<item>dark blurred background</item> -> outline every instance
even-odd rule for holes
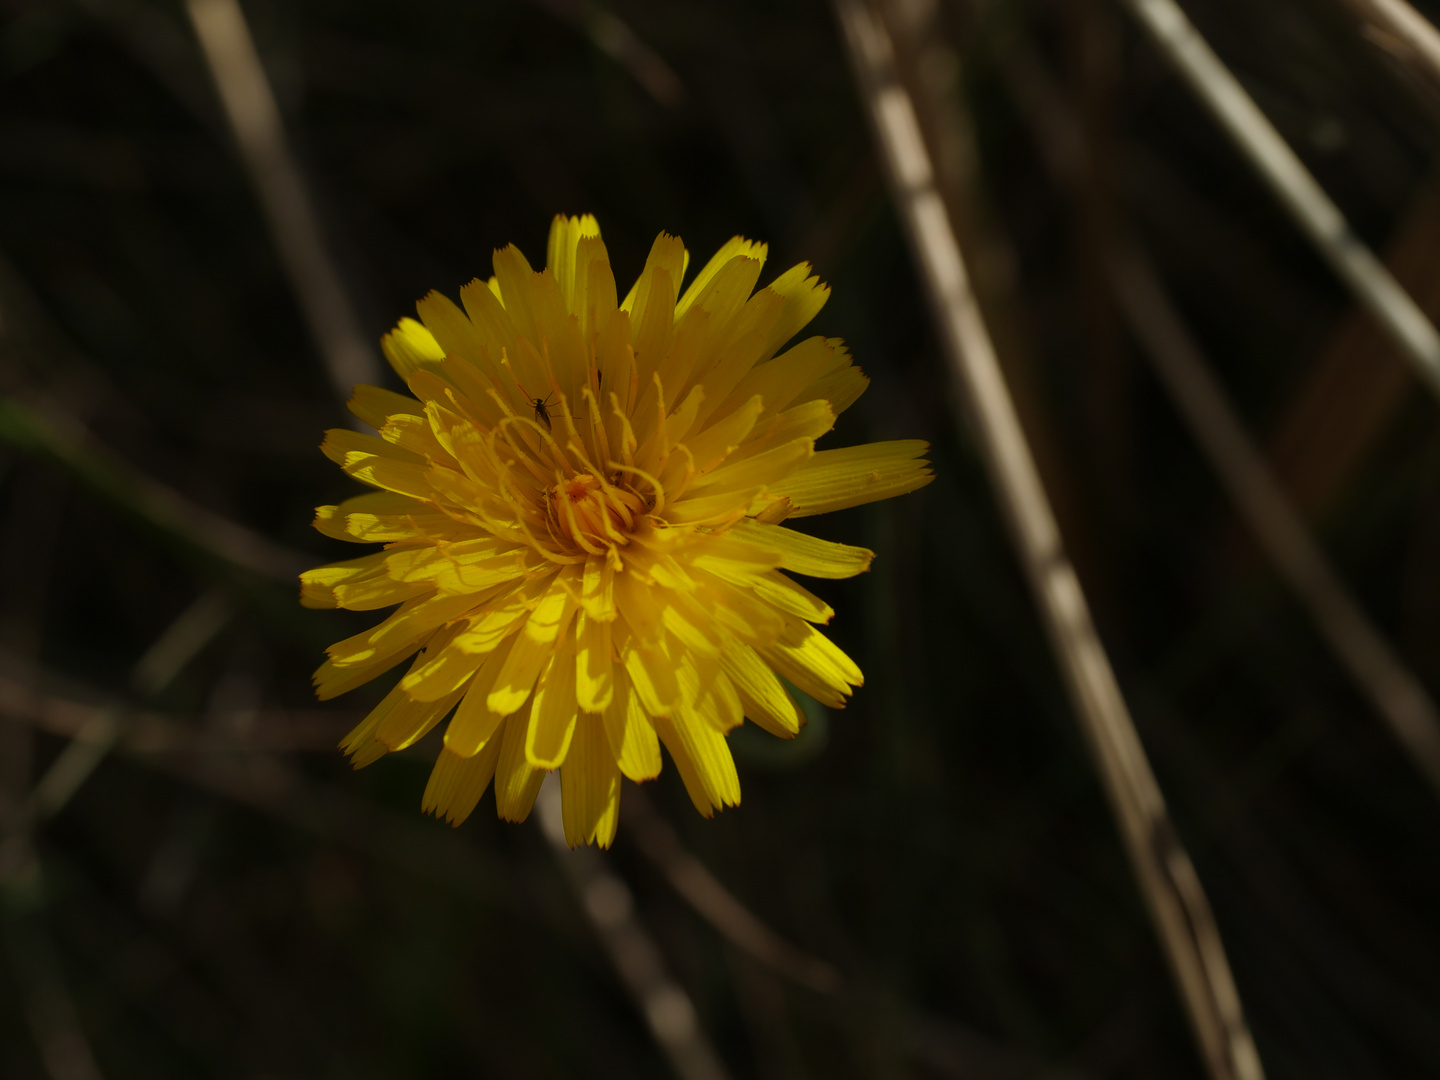
[[[357,491],[316,449],[324,429],[348,423],[182,2],[4,0],[0,39],[0,830],[6,948],[0,955],[0,1077],[38,1077],[661,1077],[673,1074],[538,826],[498,823],[490,795],[458,831],[418,814],[438,735],[355,775],[333,747],[382,690],[316,704],[308,680],[325,647],[375,617],[300,609],[289,573],[358,552],[310,530],[310,509]],[[756,960],[678,893],[627,784],[618,842],[606,859],[733,1077],[1200,1077],[1201,1064],[972,441],[951,412],[944,365],[831,9],[821,0],[416,1],[245,0],[243,7],[334,265],[368,348],[431,287],[453,295],[512,240],[539,265],[553,214],[595,212],[624,291],[658,230],[679,233],[699,260],[736,232],[771,243],[767,277],[804,258],[835,290],[810,331],[844,337],[873,382],[835,439],[929,438],[938,479],[921,493],[807,522],[812,531],[879,552],[870,575],[815,587],[838,611],[832,632],[868,675],[852,704],[782,744],[748,727],[732,735],[745,801],[708,823],[694,813],[672,769],[644,790],[652,810],[743,905],[796,947],[839,967],[848,990],[823,994]],[[1434,401],[1289,222],[1254,173],[1119,6],[1106,0],[895,0],[888,17],[931,47],[904,52],[1024,422],[1143,739],[1213,906],[1270,1077],[1352,1078],[1440,1076],[1440,803],[1276,576],[1135,345],[1104,275],[1107,234],[1138,235],[1235,407],[1357,598],[1422,682],[1440,686],[1440,434]],[[1185,8],[1337,202],[1427,310],[1440,312],[1440,93],[1363,26],[1346,0],[1187,0]],[[1057,130],[1085,141],[1088,165],[1078,185],[1057,166]]]

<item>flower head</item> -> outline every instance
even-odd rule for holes
[[[454,710],[422,806],[458,825],[494,779],[499,815],[517,821],[527,817],[546,771],[559,768],[566,840],[608,846],[616,831],[621,775],[638,782],[659,774],[663,742],[701,814],[739,802],[739,783],[724,736],[746,718],[780,738],[792,738],[805,721],[782,680],[837,708],[863,679],[857,665],[815,628],[834,614],[829,606],[781,571],[839,579],[867,570],[872,552],[815,538],[780,523],[915,490],[931,480],[920,440],[816,451],[815,443],[869,383],[838,339],[809,338],[775,355],[822,308],[829,292],[802,263],[753,294],[767,249],[734,238],[680,291],[689,256],[678,238],[660,234],[634,287],[620,300],[597,222],[587,216],[553,221],[546,270],[536,273],[513,245],[494,254],[495,277],[461,289],[462,308],[434,291],[383,340],[386,355],[414,396],[359,385],[350,408],[380,436],[333,429],[321,449],[348,473],[379,490],[317,509],[316,528],[341,540],[385,544],[383,551],[302,574],[302,600],[311,606],[372,610],[399,605],[381,624],[333,646],[314,679],[321,699],[335,697],[410,659],[409,671],[341,744],[357,768],[414,743]]]

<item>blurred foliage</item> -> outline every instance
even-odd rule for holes
[[[838,1002],[790,985],[729,946],[674,894],[621,828],[612,859],[733,1075],[771,1078],[947,1075],[916,1030],[944,1045],[962,1076],[1029,1075],[1027,1061],[1094,1077],[1199,1076],[1191,1040],[969,438],[953,420],[939,355],[856,100],[831,13],[821,0],[486,4],[247,0],[245,6],[337,260],[374,340],[432,287],[453,295],[512,240],[538,262],[553,213],[596,212],[621,280],[631,280],[658,230],[678,232],[701,258],[735,232],[770,241],[774,269],[808,258],[835,291],[814,330],[844,337],[874,382],[836,439],[929,437],[939,479],[919,494],[818,520],[813,531],[879,552],[870,575],[815,587],[838,611],[833,634],[868,674],[852,705],[788,746],[736,733],[745,804],[705,823],[669,769],[648,793],[689,845],[754,912],[800,947],[837,963],[865,994]],[[1440,808],[1259,556],[1096,283],[1095,224],[1054,184],[1007,86],[1009,49],[1030,47],[1091,125],[1108,177],[1092,205],[1139,228],[1226,384],[1359,595],[1424,680],[1440,686],[1440,452],[1434,402],[1401,374],[1366,429],[1349,406],[1380,398],[1315,390],[1322,361],[1351,366],[1363,391],[1399,363],[1378,338],[1356,338],[1347,298],[1224,138],[1117,9],[1098,0],[955,1],[938,9],[952,67],[930,72],[974,122],[985,221],[1000,252],[981,276],[1008,319],[1007,361],[1101,628],[1215,910],[1271,1077],[1397,1077],[1440,1074]],[[0,671],[67,699],[121,701],[197,732],[262,735],[287,749],[273,761],[114,753],[37,836],[37,888],[11,891],[0,993],[0,1075],[43,1077],[25,943],[46,940],[105,1077],[660,1077],[668,1069],[592,937],[536,828],[495,822],[491,797],[458,832],[417,814],[435,739],[353,775],[331,747],[377,695],[368,689],[317,707],[308,684],[322,647],[373,619],[298,608],[288,585],[225,573],[177,548],[60,462],[0,448]],[[309,530],[310,508],[353,492],[315,448],[324,428],[345,423],[276,258],[179,2],[6,0],[0,44],[0,393],[62,411],[98,447],[199,504],[317,562],[354,554]],[[1358,33],[1341,0],[1190,0],[1185,7],[1366,237],[1381,250],[1440,251],[1440,108]],[[135,663],[219,579],[234,616],[163,691],[135,690]],[[66,743],[0,708],[0,829]],[[679,97],[659,100],[587,30],[603,12],[620,18],[678,77]],[[1406,282],[1435,312],[1440,261],[1429,256]],[[1347,437],[1358,448],[1321,469],[1314,454]]]

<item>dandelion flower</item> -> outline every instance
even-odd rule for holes
[[[561,216],[551,226],[547,268],[537,273],[513,245],[494,254],[494,276],[461,289],[461,307],[434,291],[382,341],[385,354],[414,397],[359,385],[349,408],[379,436],[332,429],[321,449],[347,473],[378,490],[317,510],[316,528],[340,540],[384,544],[384,550],[302,574],[302,599],[308,606],[396,610],[374,628],[333,645],[314,679],[321,699],[333,698],[408,660],[408,672],[341,744],[357,768],[409,746],[450,715],[422,808],[458,825],[493,781],[499,816],[516,822],[527,817],[546,772],[559,768],[566,841],[609,846],[616,832],[621,776],[640,782],[659,775],[663,743],[701,815],[740,801],[739,783],[725,735],[746,718],[780,738],[795,737],[805,720],[783,682],[838,708],[863,677],[854,662],[814,627],[832,617],[832,608],[782,571],[838,580],[867,570],[874,553],[791,530],[783,522],[917,490],[931,479],[920,440],[816,451],[815,443],[868,385],[839,340],[813,337],[778,352],[822,308],[830,291],[801,263],[755,293],[766,246],[737,238],[726,244],[681,293],[688,257],[680,239],[661,233],[636,284],[621,301],[595,218]]]

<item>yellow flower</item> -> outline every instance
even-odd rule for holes
[[[415,397],[359,385],[349,407],[380,436],[330,430],[321,449],[349,474],[381,490],[317,509],[316,528],[335,539],[386,544],[383,551],[302,574],[303,603],[369,611],[400,604],[379,626],[333,645],[314,679],[322,700],[348,691],[414,656],[409,672],[341,744],[357,768],[413,743],[454,710],[422,806],[458,825],[494,779],[498,814],[515,822],[527,817],[546,771],[559,768],[566,840],[609,846],[616,831],[621,775],[639,782],[659,775],[663,742],[700,813],[739,803],[739,783],[724,735],[747,718],[781,739],[795,737],[805,720],[780,679],[838,709],[863,676],[855,663],[811,625],[830,620],[831,607],[780,571],[840,579],[866,571],[874,553],[808,536],[779,523],[912,491],[930,482],[923,442],[911,440],[816,451],[814,444],[868,385],[839,340],[813,337],[775,355],[821,309],[830,291],[801,263],[752,295],[767,248],[739,237],[726,244],[677,298],[689,257],[680,240],[662,233],[622,303],[594,217],[559,218],[551,226],[547,268],[537,274],[513,245],[494,254],[495,277],[461,289],[463,309],[434,291],[382,341],[386,355]]]

